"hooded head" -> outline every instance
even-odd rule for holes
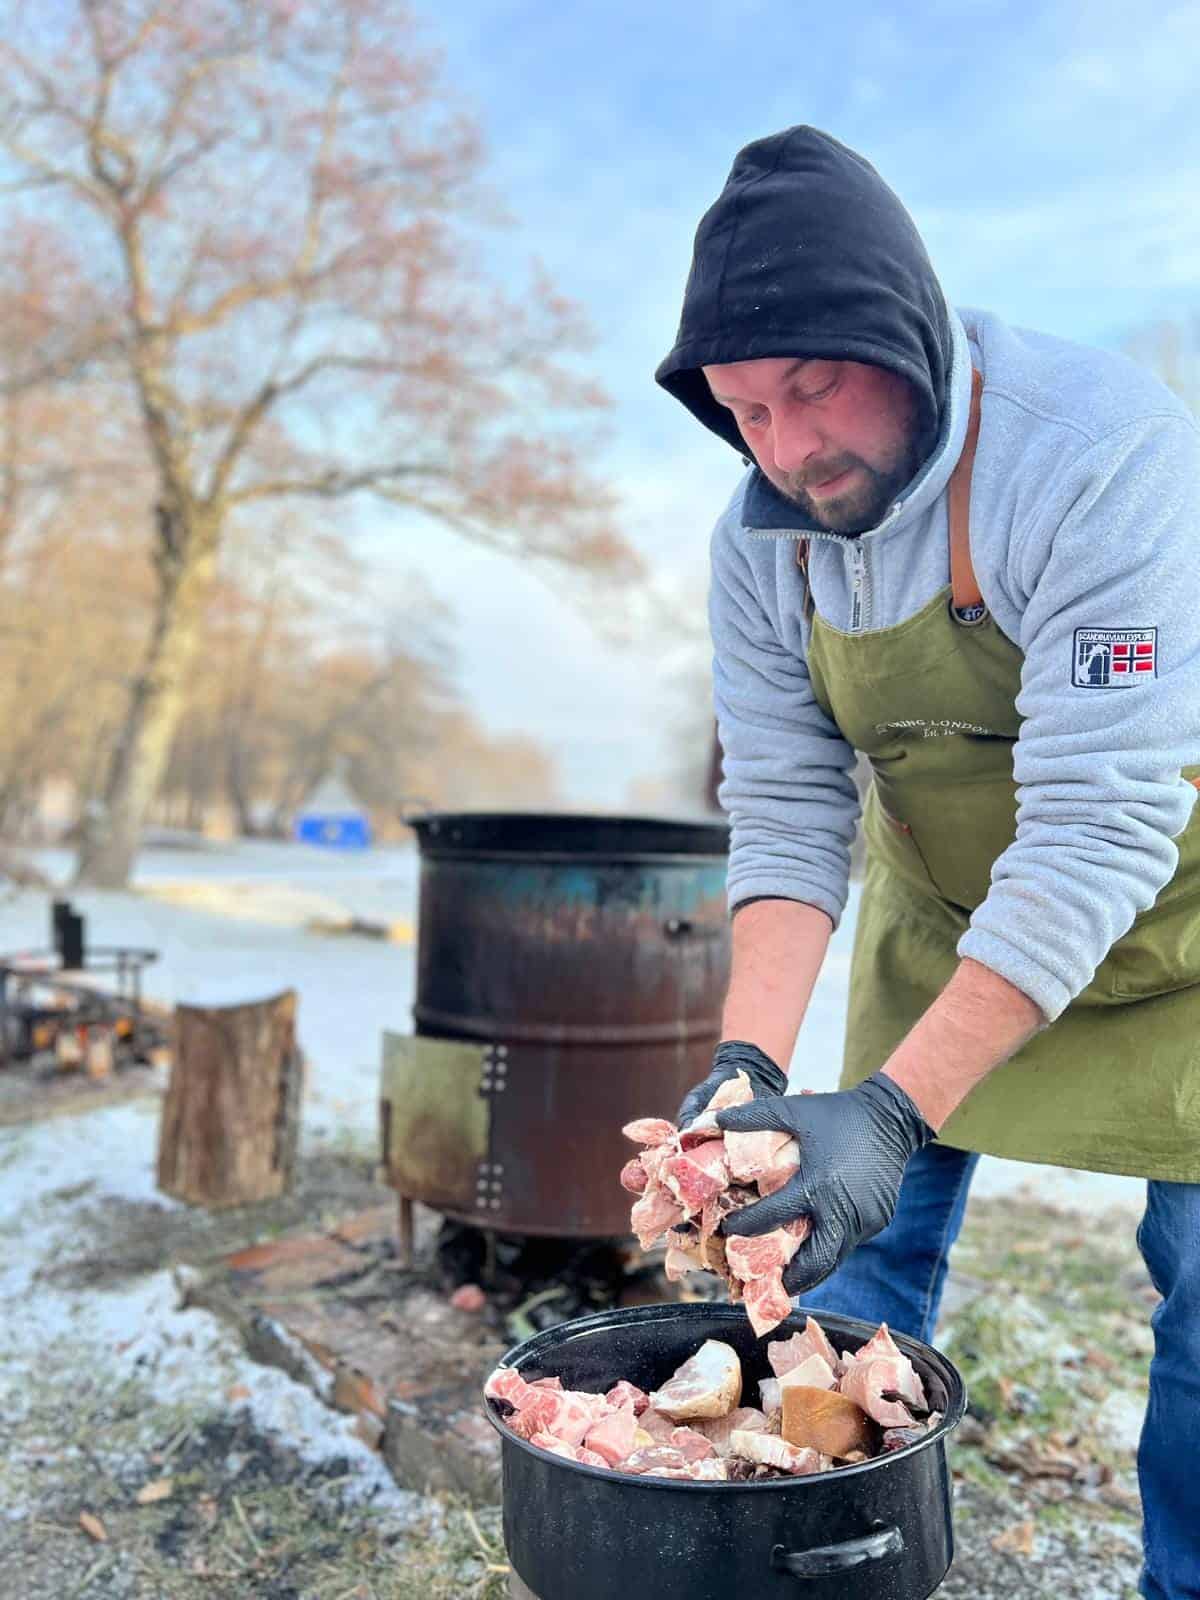
[[[723,191],[699,224],[676,345],[656,371],[656,379],[710,429],[744,456],[748,448],[730,411],[714,399],[702,368],[770,358],[801,358],[859,362],[887,369],[912,385],[919,436],[933,442],[941,422],[953,346],[945,300],[917,230],[900,201],[867,161],[818,129],[800,126],[749,144],[737,156]]]

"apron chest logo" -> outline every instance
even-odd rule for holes
[[[1156,675],[1157,655],[1157,628],[1104,629],[1079,627],[1074,633],[1072,683],[1078,687],[1117,687]]]

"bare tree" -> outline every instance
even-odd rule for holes
[[[83,290],[7,377],[10,391],[50,380],[109,384],[113,407],[135,418],[152,487],[155,614],[79,858],[79,878],[112,887],[127,881],[142,821],[162,779],[223,543],[268,503],[304,496],[330,508],[367,496],[515,554],[594,573],[635,570],[632,556],[611,528],[609,499],[581,465],[600,396],[570,365],[584,338],[575,309],[544,280],[507,294],[488,275],[486,245],[495,210],[482,190],[479,134],[451,112],[433,60],[420,50],[410,15],[396,0],[71,0],[53,8],[0,0],[0,174],[11,222],[35,199],[41,226],[74,244]]]

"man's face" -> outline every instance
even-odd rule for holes
[[[905,379],[881,367],[852,361],[768,358],[702,368],[715,399],[730,409],[747,446],[762,472],[783,495],[802,507],[817,525],[842,533],[862,532],[880,521],[899,491],[912,479],[929,447],[919,426],[916,392]]]

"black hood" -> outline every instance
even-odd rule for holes
[[[656,379],[704,424],[744,456],[749,453],[730,412],[713,400],[700,367],[770,357],[815,357],[861,361],[889,368],[909,380],[917,391],[926,429],[935,437],[941,422],[952,350],[945,300],[915,225],[900,201],[866,160],[818,129],[800,125],[747,145],[737,156],[723,191],[699,224],[676,345],[657,369]]]

